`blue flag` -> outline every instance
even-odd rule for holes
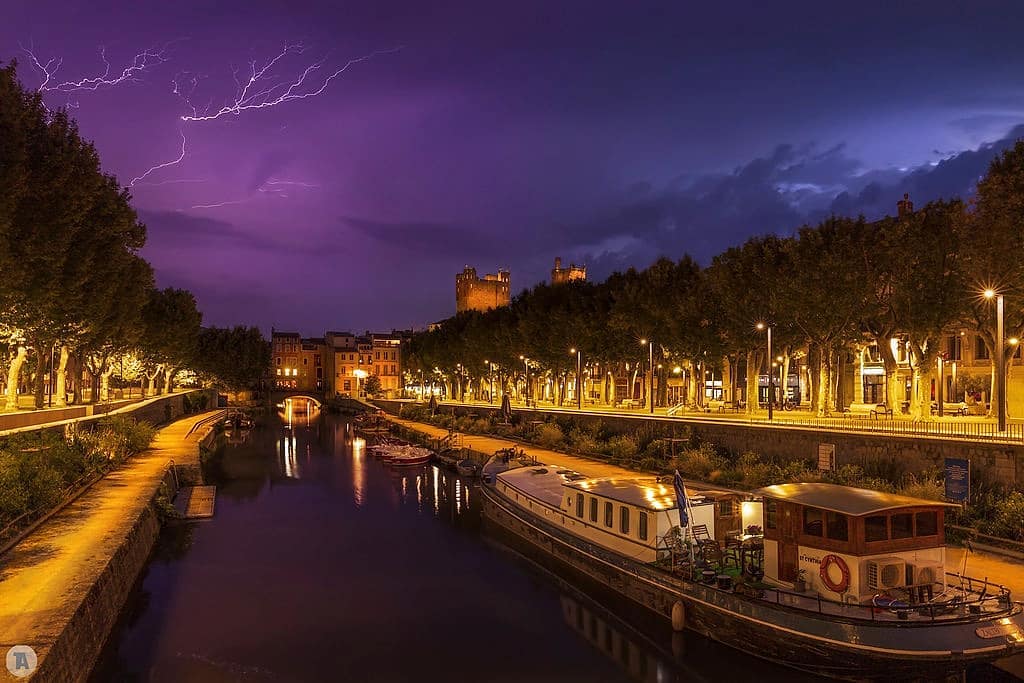
[[[674,475],[674,487],[677,500],[677,506],[679,510],[679,517],[680,527],[687,527],[689,523],[688,512],[688,498],[683,480],[677,469]]]

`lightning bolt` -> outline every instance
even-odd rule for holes
[[[304,50],[303,45],[285,45],[283,50],[260,67],[254,62],[250,62],[250,73],[244,84],[239,80],[237,71],[233,72],[237,88],[235,99],[210,114],[207,110],[200,114],[186,96],[184,100],[191,113],[181,116],[181,120],[187,122],[202,122],[215,120],[230,114],[238,115],[247,110],[270,108],[291,101],[315,97],[324,92],[333,80],[355,65],[381,55],[394,53],[401,50],[403,46],[375,51],[350,60],[321,80],[316,78],[327,58],[312,63],[289,82],[274,82],[270,72],[280,61],[293,54],[301,54]],[[179,92],[176,84],[175,93]]]
[[[165,56],[169,44],[159,49],[148,49],[136,54],[129,63],[119,74],[111,75],[112,66],[107,58],[105,47],[100,47],[100,55],[105,67],[101,75],[74,80],[56,82],[56,76],[62,65],[63,60],[59,58],[52,58],[44,64],[37,58],[32,47],[22,49],[29,57],[32,63],[42,74],[43,80],[37,89],[38,93],[57,92],[66,93],[84,91],[94,91],[104,87],[112,87],[127,82],[135,82],[144,71],[158,64],[166,62]]]
[[[140,175],[132,179],[129,183],[129,187],[135,186],[139,181],[143,180],[151,174],[161,169],[179,164],[185,158],[186,152],[186,147],[187,143],[185,133],[183,129],[178,129],[181,136],[181,151],[179,155],[176,159],[153,166]]]

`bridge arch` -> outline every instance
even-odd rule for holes
[[[321,399],[313,395],[306,393],[297,392],[286,394],[280,398],[283,401],[295,400],[297,399],[306,400],[314,404],[317,409],[322,408],[323,404]]]

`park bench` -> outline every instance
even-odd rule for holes
[[[943,402],[942,408],[943,410],[943,415],[949,415],[966,416],[968,413],[968,406],[964,403],[949,403]],[[931,414],[936,416],[938,413],[938,406],[936,402],[932,402],[930,410]]]
[[[705,407],[705,412],[724,412],[727,402],[720,400],[710,399]]]
[[[874,409],[870,411],[870,416],[874,418],[881,416],[887,416],[892,419],[893,415],[893,410],[884,403],[878,403]]]
[[[843,417],[853,417],[876,418],[880,415],[885,415],[892,416],[892,410],[888,408],[883,404],[852,403],[842,410]]]
[[[633,399],[622,399],[618,404],[620,408],[632,409],[640,406],[640,402]]]

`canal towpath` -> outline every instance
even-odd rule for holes
[[[518,441],[489,436],[459,433],[462,445],[471,450],[489,454],[501,449],[513,447],[523,450],[526,454],[543,463],[574,470],[591,477],[635,477],[642,474],[616,465],[580,456],[567,454]],[[966,574],[1000,583],[1010,589],[1017,600],[1024,599],[1024,561],[979,550],[968,552],[965,548],[947,545],[946,562],[947,571],[957,572],[963,567],[965,553],[967,556]],[[395,423],[427,435],[432,438],[445,438],[450,432],[445,428],[388,415],[388,419]]]
[[[212,411],[176,421],[158,431],[151,447],[105,477],[41,525],[0,557],[0,652],[18,644],[32,646],[38,658],[36,673],[49,680],[83,680],[88,674],[156,538],[160,525],[151,504],[171,465],[198,464],[199,443],[212,427],[212,420],[199,430],[193,427],[220,411]]]

